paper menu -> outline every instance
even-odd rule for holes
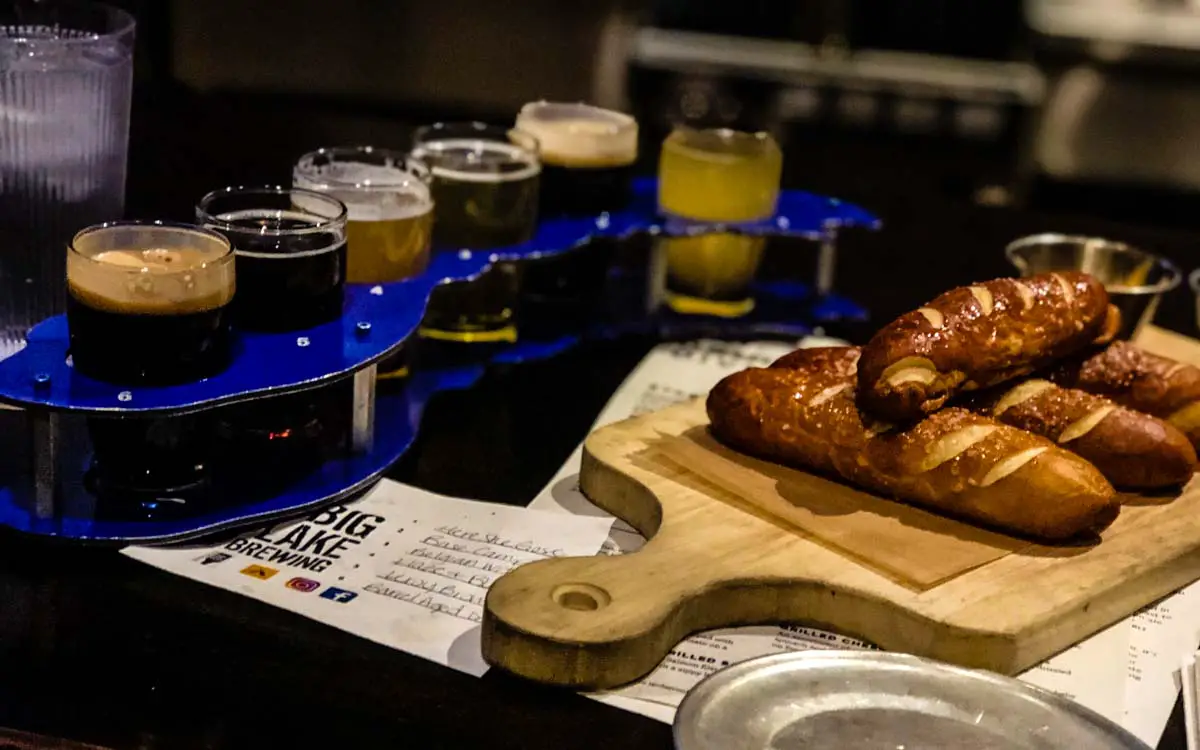
[[[1127,659],[1122,657],[1129,651],[1130,631],[1127,621],[1121,621],[1020,675],[1021,680],[1062,695],[1115,721],[1123,714],[1125,703],[1125,676],[1128,669]]]
[[[123,554],[167,571],[257,599],[386,645],[477,676],[487,671],[480,650],[480,628],[485,592],[496,578],[520,564],[549,557],[594,555],[608,537],[612,519],[566,515],[446,497],[386,480],[353,505],[328,507],[305,518],[209,547],[128,547]]]
[[[1124,621],[1130,629],[1123,715],[1117,722],[1152,746],[1157,744],[1168,721],[1180,690],[1178,675],[1182,655],[1195,652],[1200,634],[1200,583],[1194,583]]]

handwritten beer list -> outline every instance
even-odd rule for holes
[[[369,639],[477,676],[487,670],[480,654],[479,634],[486,591],[497,578],[521,564],[546,558],[596,554],[608,535],[612,519],[574,516],[450,498],[384,480],[369,496],[354,504],[323,509],[302,520],[244,536],[218,546],[201,548],[128,548],[124,554],[171,572],[255,598]]]

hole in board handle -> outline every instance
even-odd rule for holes
[[[576,611],[594,611],[608,605],[612,599],[610,594],[602,588],[590,584],[576,583],[558,585],[551,593],[552,599],[561,607]]]

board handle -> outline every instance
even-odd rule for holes
[[[531,680],[583,689],[607,688],[634,681],[651,671],[686,634],[682,618],[677,616],[682,607],[697,602],[707,584],[690,572],[691,568],[656,552],[654,540],[640,551],[629,555],[550,559],[523,565],[494,581],[487,595],[482,626],[482,652],[487,663]]]

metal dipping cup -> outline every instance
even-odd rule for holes
[[[1117,339],[1133,339],[1144,325],[1152,320],[1162,295],[1178,286],[1183,278],[1180,270],[1168,260],[1120,242],[1095,237],[1073,236],[1049,233],[1029,236],[1014,241],[1005,248],[1005,255],[1023,277],[1056,271],[1082,271],[1095,277],[1103,283],[1113,304],[1121,311],[1122,320]]]

